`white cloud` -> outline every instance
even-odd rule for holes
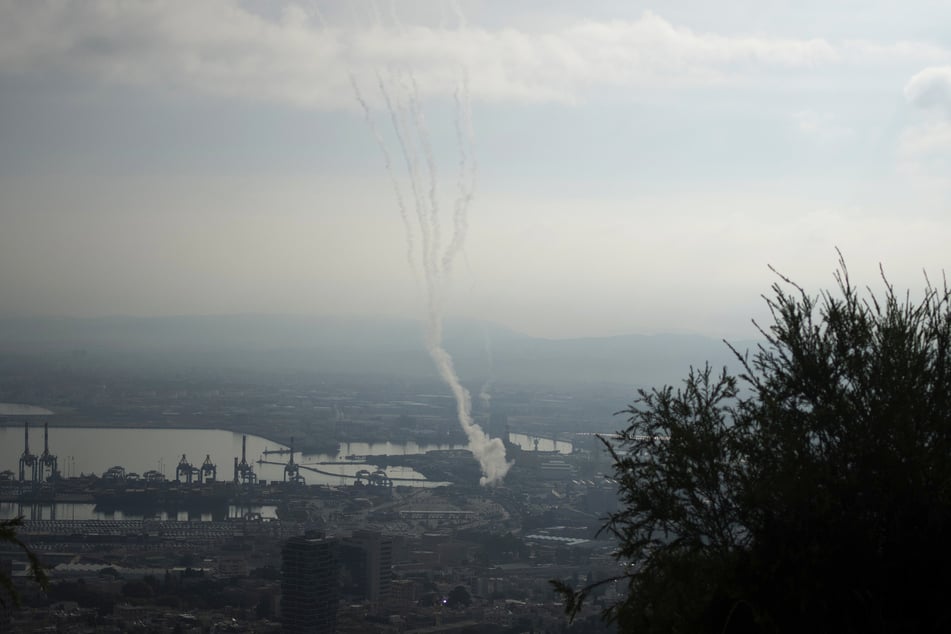
[[[199,3],[121,3],[93,0],[86,2],[0,3],[0,73],[66,72],[122,84],[136,84],[320,108],[353,107],[348,71],[370,82],[377,69],[411,67],[423,95],[452,91],[462,66],[469,68],[473,97],[492,101],[576,101],[593,87],[711,83],[749,74],[815,68],[822,65],[855,62],[863,48],[930,62],[951,57],[947,49],[910,43],[882,46],[852,42],[836,45],[825,40],[724,35],[695,32],[647,12],[637,20],[579,21],[542,32],[504,28],[491,30],[475,27],[452,30],[415,25],[392,27],[368,24],[364,29],[322,24],[321,16],[291,6],[273,19],[255,14],[233,0],[205,0]]]
[[[943,110],[951,117],[951,65],[946,66],[930,67],[923,70],[914,75],[907,83],[904,90],[907,100],[914,105],[923,108],[935,108]]]
[[[951,153],[951,122],[935,122],[912,127],[903,132],[899,141],[899,148],[902,155],[907,156],[918,156]]]
[[[951,58],[951,51],[944,47],[927,42],[910,41],[904,40],[888,43],[852,40],[844,43],[838,48],[844,60],[857,64],[873,65],[897,63],[926,63],[933,64],[947,63]]]
[[[918,194],[934,201],[942,201],[945,211],[951,198],[951,131],[951,121],[936,121],[909,127],[899,136],[898,149],[897,172]]]
[[[927,68],[915,74],[906,84],[904,94],[909,103],[927,111],[924,116],[924,121],[910,126],[901,133],[898,140],[897,171],[919,191],[925,192],[934,199],[947,201],[951,195],[951,119],[951,65]]]
[[[922,268],[938,274],[946,260],[946,237],[951,229],[951,217],[946,213],[928,214],[907,199],[901,214],[873,205],[824,201],[794,184],[778,183],[751,191],[721,192],[701,189],[621,201],[507,199],[493,196],[486,205],[494,216],[475,227],[469,253],[481,287],[468,297],[461,292],[458,300],[471,303],[471,312],[550,336],[565,336],[568,323],[576,334],[592,324],[604,325],[602,332],[664,332],[673,329],[713,332],[734,336],[749,324],[750,307],[760,312],[759,296],[775,279],[766,266],[771,264],[809,289],[829,288],[837,247],[843,250],[855,279],[877,285],[879,263],[883,263],[892,283],[915,290],[922,288]],[[519,315],[493,312],[513,309],[487,294],[501,290],[528,297]],[[504,218],[511,230],[500,230],[493,219]],[[605,206],[596,213],[579,214],[578,210]],[[559,314],[558,321],[544,315]]]
[[[801,132],[824,143],[841,141],[855,135],[853,129],[839,122],[838,118],[833,114],[809,109],[794,113],[793,118]]]

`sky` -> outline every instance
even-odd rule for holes
[[[850,2],[727,0],[720,2],[509,1],[323,2],[0,1],[0,316],[289,314],[419,316],[427,312],[427,267],[439,269],[440,309],[451,316],[489,320],[529,335],[557,338],[642,333],[694,333],[726,338],[752,335],[751,317],[766,323],[763,295],[777,279],[770,265],[811,291],[831,287],[840,249],[856,282],[881,290],[880,264],[895,287],[918,289],[948,269],[951,206],[951,4],[944,2]]]

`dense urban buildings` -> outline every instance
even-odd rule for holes
[[[16,549],[3,549],[0,558],[11,561],[13,578],[24,599],[24,608],[10,612],[12,631],[97,631],[274,632],[332,622],[330,606],[306,582],[308,556],[337,562],[320,568],[325,599],[335,593],[337,633],[559,630],[566,621],[548,580],[601,579],[615,571],[610,540],[593,539],[603,516],[617,502],[612,484],[603,477],[611,465],[590,429],[622,400],[605,402],[604,392],[495,386],[491,410],[480,403],[476,419],[497,438],[512,432],[506,455],[515,463],[500,487],[479,487],[477,462],[459,444],[427,454],[415,448],[445,442],[457,428],[452,401],[435,385],[343,378],[315,384],[262,380],[253,388],[229,387],[209,378],[183,379],[179,386],[154,389],[144,379],[109,397],[112,408],[129,411],[108,422],[118,430],[126,417],[162,415],[163,437],[187,439],[170,447],[163,466],[128,460],[134,449],[112,441],[115,431],[102,427],[88,429],[107,449],[100,473],[80,473],[80,447],[65,440],[70,418],[62,414],[0,418],[1,431],[11,440],[0,471],[0,512],[26,517],[19,534],[48,567],[51,583],[45,594],[27,580],[25,560]],[[271,454],[261,455],[262,443],[245,448],[241,434],[226,434],[226,454],[217,459],[217,477],[197,477],[212,449],[191,445],[191,426],[171,414],[203,411],[214,420],[241,422],[234,429],[267,436]],[[33,477],[30,467],[19,480],[19,461],[44,452],[59,457],[59,477]],[[294,464],[308,481],[283,481],[282,474],[289,462],[290,436],[312,453],[295,452]],[[408,467],[443,486],[423,487],[388,477]],[[316,464],[312,447],[330,445],[337,458],[319,458],[358,466]],[[332,472],[346,468],[365,472],[357,478],[326,478],[313,470]],[[55,402],[60,383],[47,383],[40,402]],[[617,590],[610,588],[591,602],[590,617]],[[366,443],[375,439],[388,455],[363,455]],[[158,431],[122,430],[145,438]]]

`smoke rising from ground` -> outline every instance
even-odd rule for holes
[[[454,262],[463,249],[468,225],[468,210],[473,197],[477,168],[474,156],[468,78],[464,70],[454,92],[455,113],[454,120],[459,153],[457,190],[452,205],[451,235],[447,246],[442,248],[443,231],[436,158],[432,147],[415,77],[409,68],[392,68],[385,73],[377,72],[375,78],[405,169],[405,175],[415,218],[411,218],[401,184],[394,171],[386,142],[374,122],[372,110],[362,95],[356,78],[350,76],[355,96],[363,112],[368,126],[382,152],[388,175],[393,185],[398,210],[404,225],[408,259],[415,275],[422,277],[427,317],[425,346],[442,380],[450,387],[456,402],[458,420],[468,439],[468,447],[478,461],[482,470],[481,485],[499,484],[512,465],[506,460],[505,447],[501,439],[491,437],[473,420],[471,395],[459,380],[450,355],[443,346],[443,313]],[[392,21],[401,28],[395,15]]]

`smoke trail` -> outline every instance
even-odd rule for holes
[[[467,21],[459,3],[458,0],[451,0],[450,4],[456,17],[458,21],[460,30],[464,31],[467,26]]]
[[[429,340],[428,345],[430,354],[443,380],[450,386],[457,403],[457,415],[468,440],[470,450],[479,462],[483,474],[479,481],[482,486],[499,483],[504,477],[513,463],[506,461],[505,447],[501,439],[489,437],[471,417],[471,398],[469,392],[460,383],[453,367],[452,360],[439,341]]]
[[[374,121],[369,107],[362,95],[355,77],[351,72],[349,76],[355,97],[363,111],[365,121],[371,132],[383,156],[385,168],[396,197],[397,206],[404,228],[407,246],[407,261],[412,270],[415,279],[419,275],[414,257],[414,243],[412,229],[401,189],[398,181],[393,171],[391,158],[387,146]]]
[[[464,244],[468,228],[467,219],[469,205],[473,198],[476,174],[476,163],[472,149],[474,144],[472,139],[471,112],[469,105],[468,76],[463,68],[463,78],[454,94],[455,108],[454,122],[458,145],[460,149],[459,174],[457,186],[458,192],[454,207],[453,225],[454,229],[452,239],[444,255],[442,265],[447,272],[451,270],[453,260]]]
[[[431,289],[434,282],[434,272],[428,261],[431,247],[430,240],[430,234],[423,201],[419,191],[417,161],[415,149],[408,137],[405,108],[399,100],[392,99],[381,74],[377,73],[377,80],[380,91],[390,116],[391,121],[406,167],[410,181],[410,187],[414,202],[417,219],[420,229],[420,234],[422,246],[422,268],[427,288],[427,293],[431,300]],[[411,230],[408,235],[412,234]]]
[[[455,96],[455,125],[460,154],[458,188],[453,208],[453,234],[449,246],[442,252],[437,166],[419,97],[418,85],[411,70],[391,69],[386,79],[380,73],[376,73],[377,84],[398,144],[409,180],[421,245],[418,259],[413,260],[414,273],[422,272],[426,297],[427,323],[425,345],[441,379],[448,385],[456,401],[458,420],[467,438],[469,450],[478,461],[482,472],[480,483],[484,485],[496,484],[502,480],[511,466],[505,455],[505,447],[501,439],[489,437],[473,419],[471,395],[461,384],[449,353],[443,346],[443,308],[453,262],[464,246],[468,223],[468,208],[472,199],[476,175],[468,84],[465,74]],[[383,152],[386,165],[391,169],[389,154],[382,136],[373,124],[369,109],[359,90],[355,80],[351,78],[355,94],[369,125]],[[413,226],[396,179],[391,171],[399,209],[404,221],[408,244],[413,245]],[[392,20],[398,31],[404,33],[395,11],[395,5],[391,4]],[[420,169],[419,159],[420,152],[425,163],[425,171]]]
[[[370,2],[370,10],[374,19],[374,24],[378,27],[382,28],[383,24],[383,19],[382,14],[376,2]]]
[[[390,0],[389,7],[389,11],[391,19],[394,25],[397,29],[401,35],[406,33],[397,11],[396,0]]]
[[[505,446],[501,439],[489,437],[471,417],[471,395],[461,384],[454,369],[451,357],[442,346],[442,313],[434,310],[431,314],[430,336],[427,347],[443,379],[450,387],[456,399],[459,422],[467,436],[470,450],[479,462],[483,473],[479,484],[486,485],[500,482],[513,464],[506,460]],[[459,137],[460,164],[462,168],[460,176],[460,189],[454,209],[454,232],[452,240],[439,262],[433,261],[432,266],[439,266],[444,282],[448,278],[454,260],[464,245],[467,226],[468,205],[472,198],[475,176],[475,163],[474,158],[469,162],[470,168],[468,184],[465,179],[466,157],[471,155],[472,139],[471,114],[467,75],[463,74],[462,91],[457,91],[456,106],[457,133]],[[459,128],[465,128],[467,135],[458,134]],[[426,129],[420,129],[422,135]],[[436,292],[442,289],[432,289]]]
[[[320,24],[323,29],[328,29],[328,23],[319,7],[315,5],[310,7],[311,14],[316,17]]]
[[[486,410],[490,410],[491,400],[491,388],[495,379],[493,370],[494,366],[491,343],[487,328],[483,325],[483,343],[486,356],[487,372],[488,377],[480,389],[479,394],[479,398],[483,406]]]
[[[409,77],[411,89],[410,94],[410,109],[416,124],[421,147],[423,151],[423,155],[427,165],[429,178],[430,216],[432,239],[432,252],[429,256],[434,259],[441,244],[441,233],[439,215],[439,207],[437,193],[437,177],[434,157],[423,113],[419,105],[418,90],[417,83],[411,71]]]

